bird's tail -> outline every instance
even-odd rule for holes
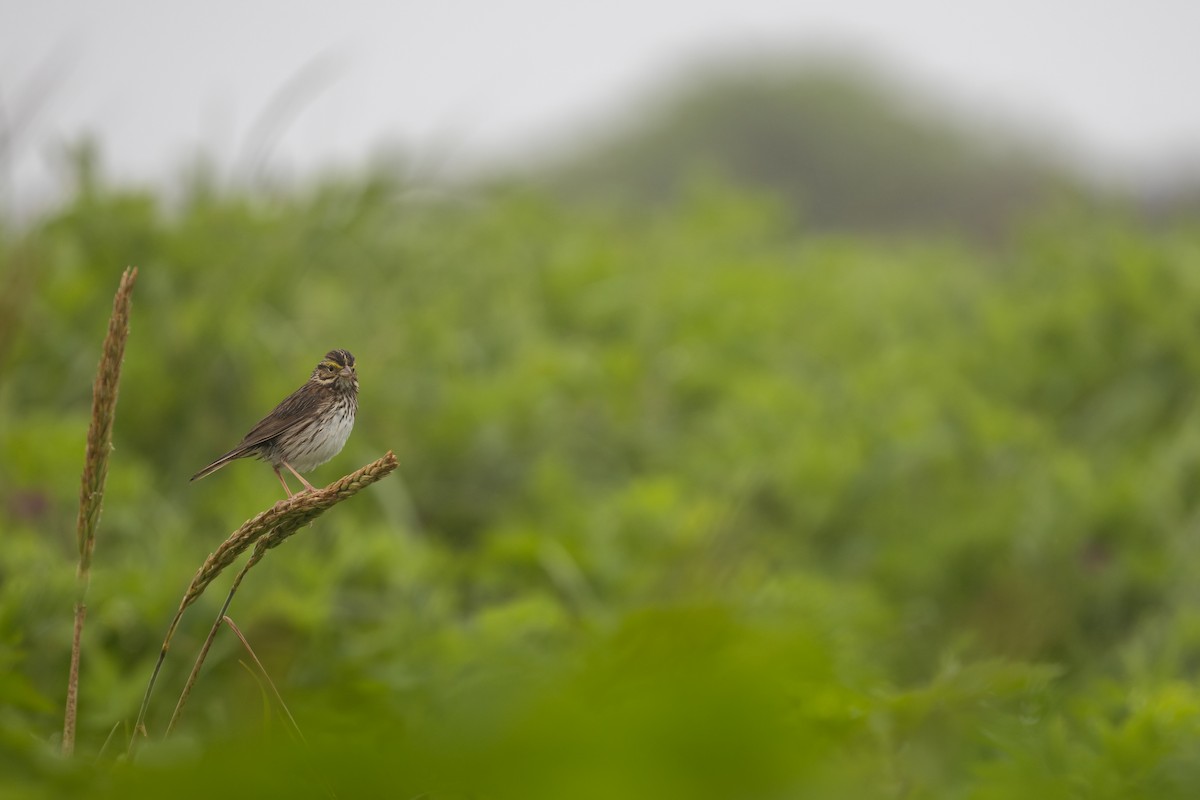
[[[250,455],[252,451],[248,448],[240,447],[234,449],[223,455],[191,477],[189,481],[194,481],[204,477],[219,469],[234,460]]]

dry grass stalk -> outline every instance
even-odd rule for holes
[[[284,714],[290,726],[290,729],[303,744],[307,745],[308,743],[294,717],[290,711],[269,673],[256,654],[245,636],[233,620],[228,615],[222,615],[221,621],[230,629],[239,640],[257,668],[263,679],[273,695],[277,704]]]
[[[194,603],[216,577],[252,545],[258,543],[254,554],[236,578],[216,623],[204,645],[171,721],[173,727],[202,664],[216,630],[246,572],[261,559],[265,550],[275,546],[333,506],[389,474],[399,466],[395,455],[389,450],[384,456],[322,489],[295,495],[254,516],[231,534],[203,563],[192,580],[169,627],[163,642],[158,661],[151,676],[135,726],[129,750],[132,755],[139,734],[145,736],[144,721],[153,688],[174,634],[187,607]]]
[[[90,571],[105,486],[122,362],[128,333],[132,291],[137,275],[137,267],[129,267],[123,273],[113,303],[113,308],[94,385],[92,414],[88,432],[77,525],[77,542],[79,554],[76,600],[74,607],[74,625],[64,721],[62,749],[64,755],[72,756],[75,746],[82,633],[86,614],[86,596],[90,581]]]

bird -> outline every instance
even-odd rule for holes
[[[301,474],[327,462],[341,451],[352,429],[357,409],[358,382],[354,356],[346,349],[333,349],[315,367],[308,381],[282,401],[264,418],[252,427],[238,445],[192,476],[191,481],[203,478],[234,460],[253,456],[270,463],[289,498],[293,495],[279,467],[284,467],[298,479],[308,492],[316,490]]]

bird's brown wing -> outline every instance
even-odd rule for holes
[[[190,480],[194,481],[215,471],[231,461],[254,454],[255,448],[304,422],[320,403],[318,394],[312,390],[316,387],[306,383],[286,398],[271,412],[251,428],[238,445],[195,474]]]
[[[314,384],[306,383],[282,401],[264,418],[252,427],[239,444],[238,448],[253,448],[295,427],[310,418],[321,402],[320,387]]]

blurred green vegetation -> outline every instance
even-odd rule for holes
[[[986,249],[951,238],[852,238],[797,227],[785,203],[702,180],[656,212],[562,206],[539,192],[514,188],[431,195],[384,174],[337,177],[276,198],[220,191],[197,179],[171,204],[149,193],[105,186],[84,162],[72,198],[25,229],[0,228],[0,528],[0,794],[6,797],[416,796],[435,797],[1186,797],[1200,781],[1200,604],[1197,526],[1200,230],[1182,225],[1150,234],[1119,214],[1049,212],[1003,245]],[[197,565],[237,524],[278,499],[279,487],[265,465],[241,461],[194,485],[186,480],[292,390],[332,346],[356,353],[362,388],[358,425],[343,454],[311,476],[320,485],[394,448],[400,472],[319,520],[252,571],[231,611],[286,698],[308,742],[296,742],[232,636],[221,634],[175,738],[159,738],[179,688],[229,582],[226,575],[184,619],[150,710],[150,738],[134,765],[118,762],[166,625]],[[108,487],[96,552],[83,657],[78,760],[56,758],[71,623],[74,519],[93,374],[120,269],[140,266]]]

